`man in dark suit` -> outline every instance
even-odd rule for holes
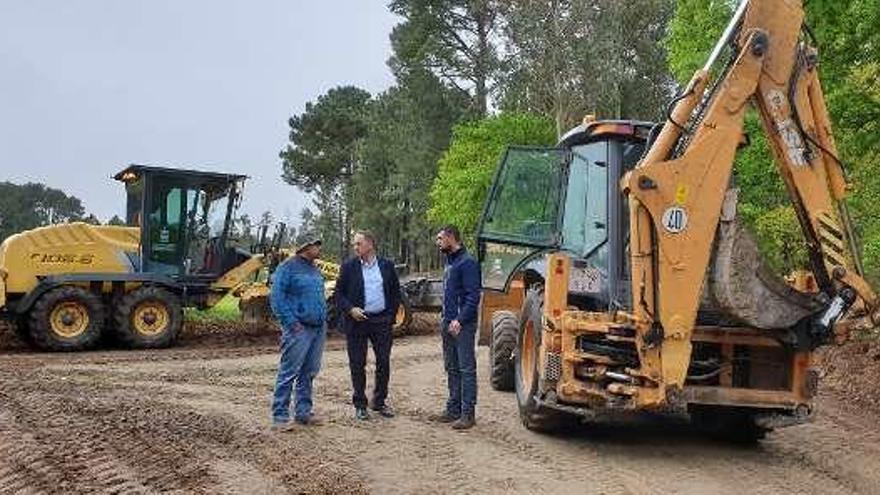
[[[335,301],[342,319],[342,326],[347,338],[347,346],[353,390],[352,402],[356,410],[356,417],[361,420],[368,420],[365,369],[368,340],[372,346],[376,362],[375,383],[371,408],[383,417],[393,417],[394,413],[386,403],[390,373],[390,355],[392,344],[392,327],[400,302],[400,287],[394,264],[389,260],[376,256],[376,237],[370,231],[358,231],[354,237],[353,246],[356,255],[342,265],[335,289]]]

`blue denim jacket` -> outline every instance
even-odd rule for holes
[[[481,273],[479,265],[476,260],[468,254],[463,246],[457,251],[447,256],[444,278],[444,292],[442,317],[446,323],[456,319],[462,324],[475,323],[477,319],[481,287]]]
[[[326,318],[326,303],[324,295],[324,280],[320,272],[314,264],[299,256],[295,256],[280,264],[273,275],[270,296],[272,310],[284,329],[290,329],[297,323],[309,326],[322,326]]]

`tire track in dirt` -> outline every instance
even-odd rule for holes
[[[683,422],[668,419],[646,424],[594,424],[555,436],[540,435],[525,431],[516,420],[509,419],[516,415],[515,396],[490,390],[486,378],[481,375],[477,433],[484,455],[488,444],[545,465],[553,466],[547,476],[558,479],[576,473],[590,472],[584,485],[605,493],[624,492],[645,493],[874,493],[879,485],[875,477],[876,447],[869,448],[867,461],[847,470],[846,466],[865,453],[853,450],[834,429],[841,425],[822,425],[823,435],[804,438],[804,427],[790,429],[771,435],[771,440],[758,447],[744,448],[709,439]],[[435,386],[438,375],[443,378],[438,349],[427,359],[413,360],[414,363],[435,361],[428,369],[417,365],[405,371],[411,380],[404,397],[410,402],[432,403],[434,408],[442,407],[446,389]],[[778,445],[793,445],[801,446],[793,451],[806,455],[794,456],[792,450],[780,450]],[[828,465],[822,470],[817,461],[823,461]],[[549,489],[545,483],[538,490]],[[479,358],[487,359],[484,350]]]
[[[89,387],[76,380],[64,380],[67,375],[42,372],[29,378],[27,384],[4,380],[4,399],[0,405],[0,451],[5,459],[14,462],[0,480],[0,492],[14,491],[23,486],[37,487],[37,493],[148,493],[171,491],[191,493],[214,493],[219,488],[238,493],[279,493],[277,487],[282,486],[293,492],[334,493],[344,478],[348,493],[359,493],[359,482],[333,466],[326,466],[317,477],[301,468],[322,457],[314,452],[305,452],[290,440],[265,431],[265,424],[257,428],[242,428],[229,418],[222,401],[215,410],[203,407],[196,411],[190,407],[191,400],[174,400],[175,396],[189,397],[184,391],[176,395],[166,388],[161,401],[143,399],[145,389],[138,383],[115,388],[111,386]],[[32,474],[21,470],[22,465],[28,467]]]
[[[478,359],[479,396],[476,428],[461,433],[427,420],[444,406],[446,393],[439,339],[433,336],[396,340],[392,357],[391,402],[399,416],[362,423],[354,420],[345,344],[331,339],[316,386],[315,409],[327,424],[283,433],[268,432],[267,421],[277,357],[277,349],[261,344],[252,347],[209,344],[161,351],[103,351],[71,355],[15,354],[0,359],[0,493],[68,493],[177,491],[191,493],[356,493],[368,491],[379,493],[716,493],[741,495],[745,493],[877,493],[880,482],[880,433],[875,431],[876,416],[850,410],[829,394],[819,398],[816,422],[774,433],[757,447],[745,448],[710,440],[679,420],[669,419],[622,423],[595,423],[552,436],[525,431],[518,420],[514,395],[492,391],[485,376],[486,350],[481,347]]]

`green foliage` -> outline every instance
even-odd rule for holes
[[[880,74],[876,48],[880,44],[880,0],[812,0],[806,4],[807,20],[815,32],[819,46],[820,72],[840,154],[844,162],[848,165],[852,194],[849,200],[857,228],[863,240],[865,265],[869,278],[880,282],[880,173]],[[795,241],[803,237],[769,150],[767,140],[755,113],[747,115],[746,129],[751,137],[751,146],[738,153],[734,174],[740,191],[740,214],[756,233],[764,257],[782,273],[807,265],[802,244]],[[670,69],[679,81],[685,83],[703,64],[732,13],[733,1],[679,0],[666,42],[669,52]]]
[[[880,173],[880,68],[877,48],[880,44],[880,0],[811,0],[807,5],[807,20],[812,26],[819,44],[820,74],[827,98],[839,152],[848,171],[852,192],[849,202],[858,232],[863,242],[863,259],[868,278],[876,285],[880,284]]]
[[[437,172],[437,161],[448,146],[452,127],[465,112],[470,100],[456,91],[446,88],[438,78],[429,72],[415,70],[399,76],[398,85],[375,98],[368,124],[368,133],[360,152],[361,162],[353,181],[352,196],[353,224],[358,228],[368,228],[381,235],[380,250],[400,263],[407,263],[412,270],[427,269],[432,260],[436,259],[436,250],[432,242],[433,237],[426,219],[429,189]]]
[[[81,200],[73,196],[69,196],[60,190],[51,188],[39,183],[28,183],[21,185],[14,184],[10,182],[0,182],[0,241],[13,234],[45,225],[82,220],[85,212]]]
[[[350,85],[331,89],[315,101],[307,103],[303,114],[289,118],[290,133],[289,138],[290,144],[279,154],[283,161],[283,179],[289,183],[302,186],[308,190],[318,186],[335,184],[352,171],[356,147],[367,131],[365,120],[370,93]]]
[[[690,80],[696,70],[700,69],[708,58],[715,44],[732,14],[731,2],[720,0],[677,0],[675,8],[675,14],[669,26],[669,32],[665,42],[668,49],[668,62],[670,71],[680,83],[685,83]]]
[[[330,90],[313,102],[306,103],[305,113],[289,118],[290,133],[289,137],[290,143],[280,153],[283,171],[282,178],[290,184],[299,186],[315,194],[315,202],[319,212],[316,218],[317,234],[323,238],[326,251],[334,258],[341,259],[347,251],[348,235],[350,228],[349,203],[349,191],[350,181],[358,166],[358,150],[367,132],[367,119],[371,97],[368,92],[352,86],[342,86]]]
[[[671,14],[673,2],[669,0],[593,1],[569,0],[557,1],[509,0],[503,3],[505,52],[501,81],[499,85],[500,105],[503,110],[533,112],[551,116],[556,122],[558,136],[562,134],[588,114],[593,114],[600,118],[626,118],[652,120],[658,117],[670,95],[671,79],[666,66],[665,48],[661,41]]]
[[[231,295],[227,295],[220,300],[217,304],[210,308],[203,310],[191,309],[186,309],[184,316],[186,321],[200,322],[235,321],[240,320],[240,311],[238,305],[239,299]]]
[[[470,109],[475,115],[484,116],[488,111],[490,84],[498,69],[498,55],[494,42],[498,16],[498,0],[390,0],[389,9],[404,20],[393,29],[391,39],[394,55],[388,63],[399,78],[415,71],[430,71],[451,88],[455,89],[470,100]]]
[[[809,262],[804,238],[801,232],[795,212],[791,206],[780,206],[761,213],[754,221],[755,230],[759,240],[760,248],[764,258],[772,268],[782,273],[787,273],[796,268],[805,268],[809,266]]]
[[[485,198],[499,159],[505,148],[510,144],[527,145],[550,145],[554,143],[556,134],[553,122],[546,117],[527,114],[502,114],[498,116],[456,126],[453,132],[453,139],[449,149],[439,162],[439,174],[432,187],[430,195],[431,205],[428,219],[436,225],[451,223],[458,225],[467,240],[472,240]]]
[[[120,216],[114,214],[113,217],[112,217],[108,220],[107,225],[114,226],[125,226],[125,221],[119,217]]]

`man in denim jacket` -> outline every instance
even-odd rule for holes
[[[284,431],[290,423],[290,405],[292,389],[295,381],[296,395],[294,421],[306,425],[319,423],[312,415],[312,383],[320,368],[326,332],[326,304],[324,296],[324,279],[313,261],[320,256],[321,240],[313,239],[300,245],[295,255],[281,264],[273,274],[270,297],[271,307],[281,326],[281,353],[272,408],[273,427]]]

